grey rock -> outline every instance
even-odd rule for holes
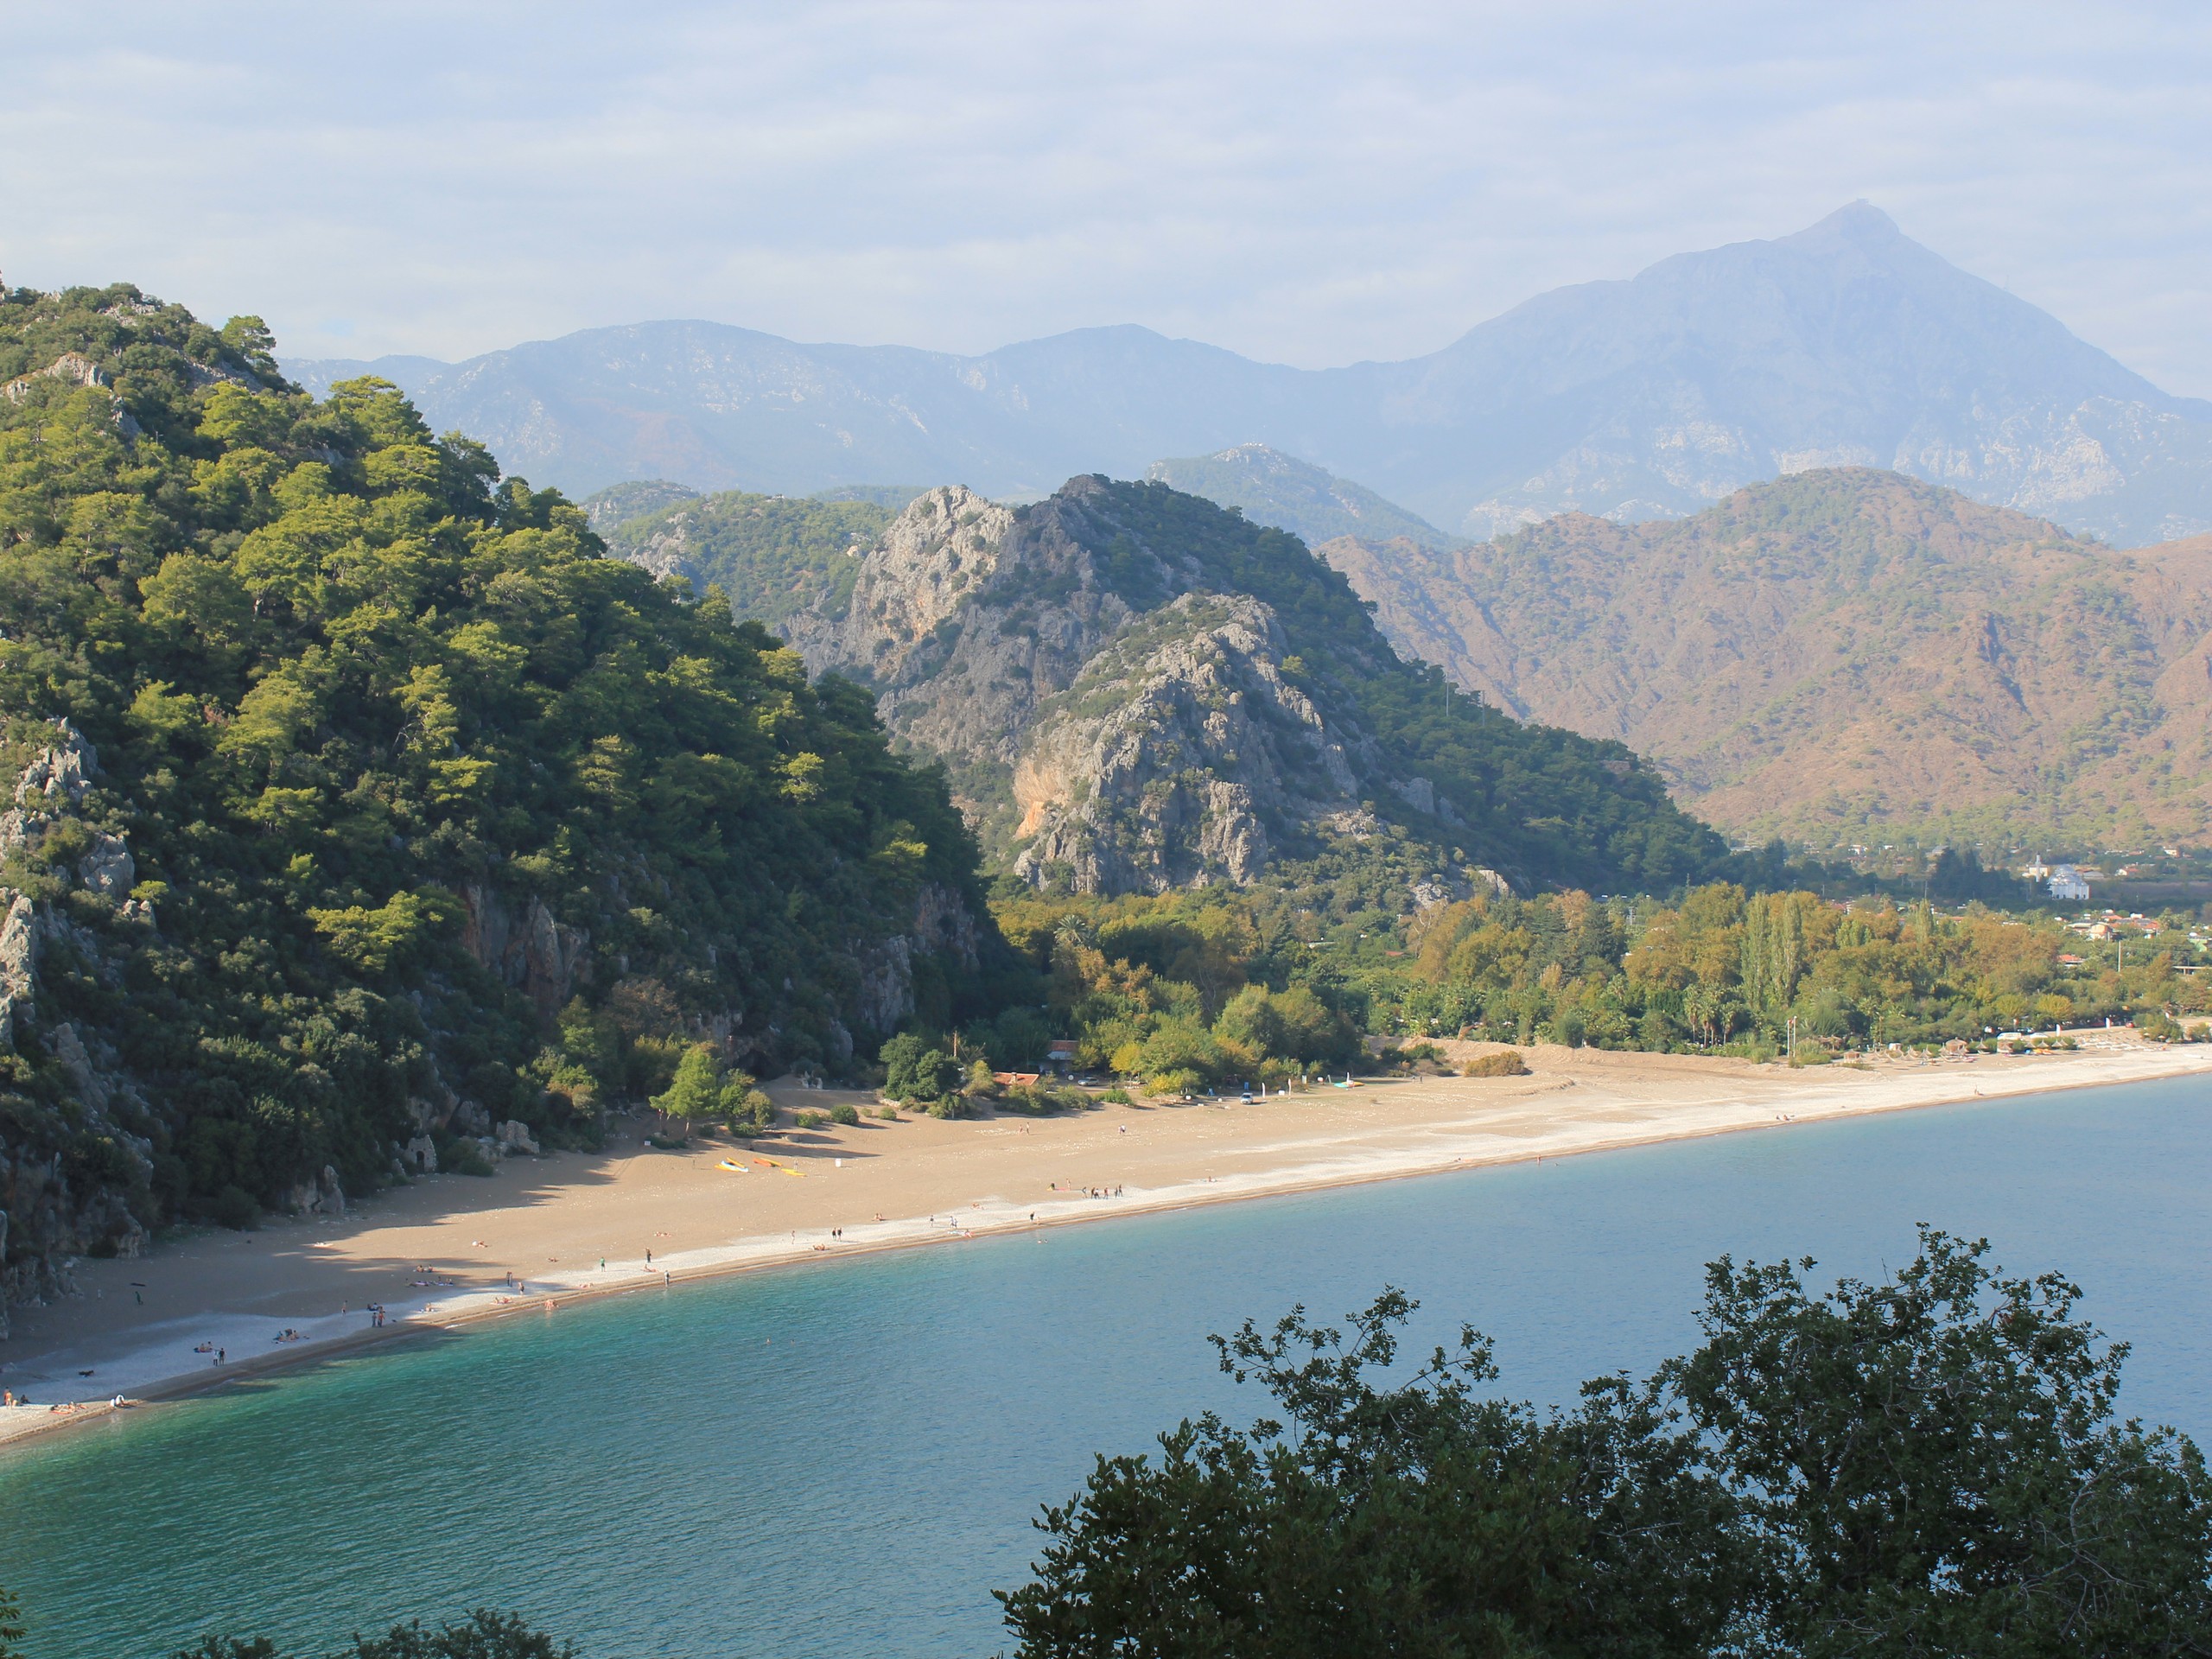
[[[543,1016],[556,1014],[574,995],[588,957],[589,932],[560,922],[540,897],[533,895],[518,916],[513,905],[497,888],[483,883],[469,883],[461,888],[465,909],[461,942],[478,962],[507,985],[523,989]]]
[[[503,1152],[526,1154],[533,1156],[539,1155],[541,1147],[531,1134],[528,1125],[518,1120],[509,1120],[498,1125],[496,1135],[497,1141]]]
[[[49,1039],[55,1056],[81,1099],[96,1110],[105,1110],[109,1100],[109,1090],[104,1080],[96,1072],[91,1058],[73,1023],[64,1021],[54,1027]]]
[[[97,835],[92,848],[79,862],[79,873],[85,887],[92,893],[119,901],[126,899],[135,881],[135,865],[123,836],[103,833]]]
[[[109,375],[94,361],[74,352],[67,352],[48,366],[18,376],[0,387],[0,397],[12,403],[21,403],[41,380],[49,380],[82,388],[108,385]]]
[[[75,805],[82,802],[91,775],[98,771],[97,753],[67,721],[56,721],[59,741],[36,753],[19,777],[15,790],[15,801],[18,808],[34,801]]]

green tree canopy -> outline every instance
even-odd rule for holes
[[[1161,1457],[1102,1457],[1082,1492],[1039,1522],[1049,1540],[1033,1582],[1001,1597],[1021,1656],[1496,1656],[2186,1655],[2212,1649],[2212,1485],[2192,1442],[2112,1414],[2123,1354],[2073,1313],[2079,1290],[2058,1276],[2012,1280],[1985,1264],[1986,1249],[1923,1228],[1917,1259],[1885,1281],[1808,1293],[1802,1263],[1711,1267],[1700,1347],[1638,1384],[1620,1375],[1586,1383],[1573,1409],[1547,1414],[1495,1398],[1490,1345],[1471,1330],[1402,1378],[1387,1379],[1412,1302],[1389,1290],[1343,1332],[1291,1316],[1217,1341],[1225,1372],[1260,1382],[1281,1413],[1239,1430],[1211,1414],[1161,1437]]]
[[[931,890],[980,912],[974,847],[938,773],[891,753],[868,695],[845,682],[810,683],[800,660],[760,627],[605,551],[575,507],[502,471],[480,444],[431,431],[397,388],[365,378],[315,401],[283,382],[255,319],[217,330],[126,286],[0,297],[0,785],[60,750],[71,781],[41,793],[0,880],[36,907],[41,943],[36,995],[14,999],[11,1052],[0,1052],[0,1136],[76,1185],[53,1202],[19,1193],[8,1261],[111,1248],[166,1222],[277,1208],[328,1166],[354,1193],[391,1179],[393,1143],[515,1116],[554,1137],[584,1133],[598,1106],[664,1089],[687,1028],[718,1023],[739,1058],[842,1072],[884,1034],[865,1028],[862,981]],[[925,949],[899,958],[944,1001],[972,985]],[[57,1058],[54,1033],[69,1025],[96,1082]]]

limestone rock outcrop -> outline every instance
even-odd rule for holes
[[[541,897],[532,895],[518,915],[515,905],[494,887],[472,883],[463,888],[462,944],[478,963],[507,985],[524,990],[542,1015],[556,1014],[575,994],[588,962],[589,932],[559,921]]]
[[[1047,705],[1025,743],[1013,785],[1025,846],[1016,872],[1040,884],[1058,879],[1084,892],[1153,891],[1221,881],[1245,885],[1262,873],[1272,855],[1271,823],[1279,836],[1357,802],[1357,784],[1344,752],[1313,702],[1281,672],[1287,648],[1272,609],[1251,597],[1185,594],[1099,655],[1065,695]]]
[[[933,490],[910,505],[865,558],[849,605],[815,607],[785,627],[813,671],[836,671],[872,688],[884,721],[902,742],[944,760],[957,802],[986,842],[1035,885],[1109,893],[1252,880],[1293,849],[1309,854],[1319,839],[1369,833],[1370,800],[1384,791],[1448,823],[1452,810],[1426,779],[1400,775],[1344,709],[1329,710],[1300,683],[1295,656],[1275,611],[1261,599],[1223,588],[1184,548],[1135,532],[1120,518],[1128,486],[1080,477],[1046,500],[1014,512],[958,487]],[[862,966],[865,1018],[899,1006],[906,975],[895,943]]]

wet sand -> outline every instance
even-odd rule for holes
[[[508,1159],[490,1179],[442,1174],[357,1203],[345,1220],[277,1220],[251,1232],[198,1231],[162,1243],[136,1260],[80,1262],[78,1297],[14,1311],[14,1336],[0,1345],[0,1382],[34,1403],[0,1413],[0,1441],[104,1415],[112,1397],[151,1402],[397,1334],[536,1310],[545,1304],[797,1260],[906,1247],[1191,1205],[1969,1100],[2183,1075],[2212,1076],[2212,1046],[2159,1048],[2100,1031],[2076,1054],[1842,1065],[1796,1070],[1733,1060],[1535,1047],[1529,1077],[1379,1080],[1254,1102],[1114,1106],[1072,1116],[942,1121],[917,1116],[663,1152],[643,1144],[643,1123],[625,1120],[605,1151]],[[874,1103],[873,1096],[773,1085],[785,1108]],[[369,1305],[387,1310],[383,1330],[373,1327]]]

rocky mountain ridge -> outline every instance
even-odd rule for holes
[[[1455,715],[1434,672],[1400,661],[1338,577],[1294,537],[1165,486],[1082,476],[1032,506],[1011,510],[957,486],[932,491],[910,505],[864,558],[849,601],[820,601],[785,625],[811,671],[842,674],[868,687],[896,740],[944,763],[957,800],[988,849],[1033,885],[1109,893],[1249,880],[1332,847],[1409,836],[1422,880],[1451,866],[1463,887],[1493,868],[1530,887],[1581,868],[1613,878],[1710,860],[1719,843],[1673,810],[1629,752],[1524,727],[1460,700]]]

